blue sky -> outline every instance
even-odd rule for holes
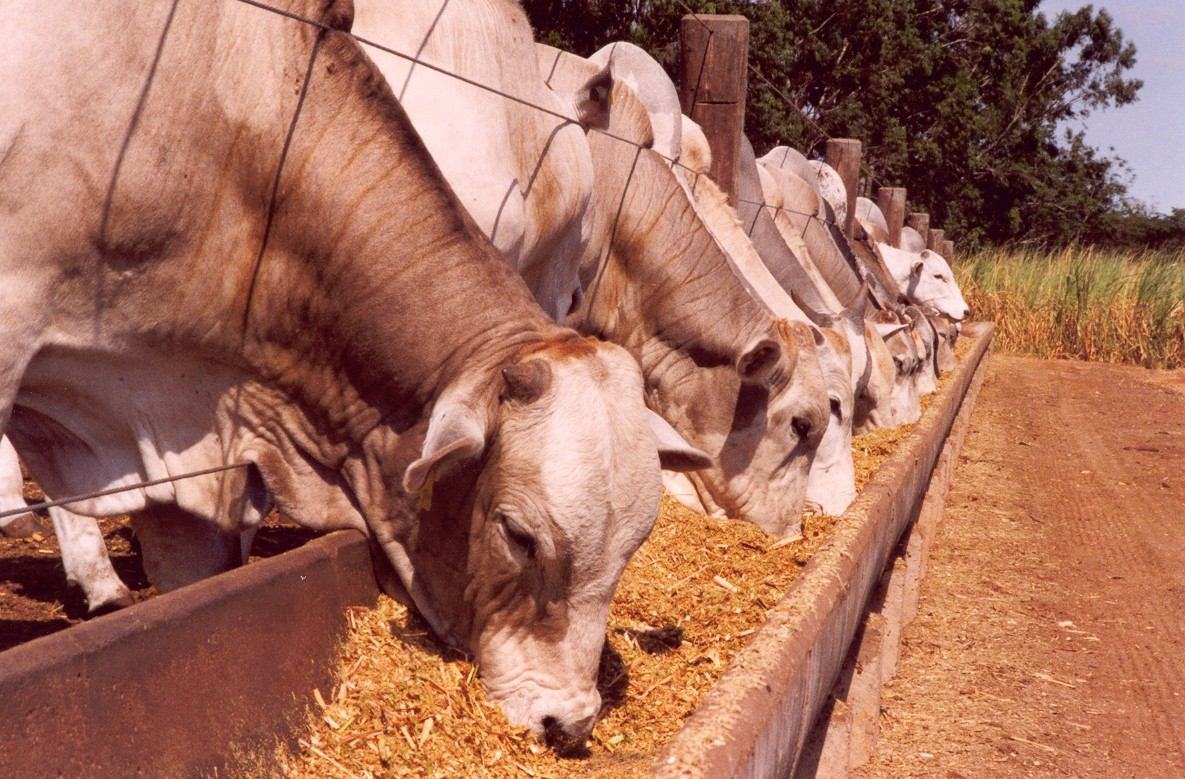
[[[1091,144],[1105,151],[1114,148],[1114,154],[1128,161],[1134,177],[1129,194],[1161,211],[1168,212],[1172,207],[1185,208],[1185,0],[1093,0],[1090,4],[1107,9],[1124,33],[1125,38],[1134,42],[1137,50],[1137,63],[1131,74],[1145,81],[1137,102],[1121,108],[1094,112],[1085,121],[1086,135]],[[1075,10],[1087,4],[1087,0],[1044,0],[1039,9],[1052,19],[1061,10]]]

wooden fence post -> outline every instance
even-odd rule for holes
[[[850,241],[853,236],[856,197],[858,193],[859,171],[862,149],[861,141],[854,139],[828,139],[825,148],[825,162],[838,172],[845,186],[847,198],[845,220],[842,227],[845,235]]]
[[[878,205],[885,217],[888,226],[889,234],[888,241],[893,247],[900,248],[901,231],[904,224],[907,189],[899,187],[879,187],[877,195]]]
[[[919,233],[923,241],[927,241],[929,230],[929,217],[928,213],[920,212],[910,212],[905,223]]]
[[[736,189],[736,170],[744,121],[747,84],[749,21],[741,15],[684,15],[681,20],[680,41],[680,98],[682,111],[702,127],[712,151],[710,176],[727,194],[730,202],[735,205]]]
[[[945,239],[945,233],[943,229],[930,229],[927,241],[927,248],[932,251],[940,253]]]
[[[950,262],[953,261],[954,252],[955,250],[953,241],[947,238],[943,243],[942,256]]]

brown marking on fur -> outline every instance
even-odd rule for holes
[[[557,360],[576,359],[591,357],[597,353],[599,341],[595,338],[590,336],[581,337],[577,336],[561,336],[547,338],[529,345],[520,354],[519,359],[524,359],[532,355],[543,354]]]
[[[785,346],[784,352],[786,356],[788,373],[793,373],[797,366],[800,349],[811,347],[812,340],[805,327],[798,323],[794,323],[784,318],[774,320],[774,328],[780,340]]]
[[[838,330],[829,327],[819,328],[824,337],[831,343],[831,347],[838,353],[844,356],[845,362],[851,360],[851,349],[847,340]]]

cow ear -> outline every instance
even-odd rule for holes
[[[912,265],[911,270],[911,276],[916,277],[920,275],[924,266],[923,262],[919,261],[915,261]]]
[[[662,469],[683,472],[697,470],[713,466],[713,460],[708,454],[690,444],[668,423],[662,417],[647,408],[646,412],[649,428],[657,448]]]
[[[409,465],[403,476],[403,488],[410,494],[418,493],[429,481],[438,477],[451,467],[479,456],[485,448],[485,427],[480,416],[468,406],[454,400],[445,400],[437,403],[432,413],[420,458]]]
[[[609,125],[613,78],[609,63],[604,68],[586,82],[576,93],[575,104],[578,121],[584,129],[608,129]]]
[[[742,381],[747,384],[764,384],[774,372],[782,355],[782,348],[778,342],[770,338],[763,337],[758,339],[747,347],[737,360],[737,371]]]

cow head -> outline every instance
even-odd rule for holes
[[[932,251],[910,252],[896,249],[886,244],[881,243],[878,247],[887,266],[910,303],[930,305],[939,312],[956,321],[962,321],[971,313],[954,278],[953,272],[944,257]]]
[[[775,536],[797,536],[801,531],[802,497],[806,494],[811,463],[828,423],[817,347],[803,324],[778,321],[771,332],[756,337],[729,362],[710,366],[679,356],[675,369],[649,374],[650,402],[683,429],[694,431],[701,446],[716,457],[716,466],[686,474],[694,495],[675,493],[687,505],[718,517],[745,517]]]
[[[949,318],[940,314],[935,310],[922,307],[936,332],[937,338],[936,367],[939,372],[949,372],[956,367],[955,345],[958,337],[957,325]]]
[[[894,377],[890,408],[890,416],[894,425],[908,424],[916,421],[921,415],[920,401],[914,376],[921,364],[914,339],[908,322],[900,322],[890,317],[886,317],[876,322],[875,327],[882,338],[891,356],[894,367]]]
[[[896,369],[891,352],[873,322],[867,320],[864,324],[865,342],[869,352],[869,362],[868,379],[864,386],[864,391],[856,397],[853,425],[854,433],[861,434],[895,425],[892,407]]]
[[[915,374],[915,381],[919,395],[932,394],[937,388],[937,365],[936,361],[937,343],[937,334],[929,320],[917,306],[909,306],[904,311],[911,324],[911,331],[917,348],[920,364],[919,368]]]
[[[453,384],[435,402],[418,457],[402,472],[402,484],[420,508],[412,531],[379,538],[405,589],[438,636],[473,653],[490,696],[500,704],[510,720],[563,743],[582,740],[590,733],[601,707],[595,683],[610,602],[626,562],[650,532],[656,518],[661,491],[659,468],[687,469],[709,465],[709,457],[691,447],[643,406],[642,379],[636,362],[622,348],[588,339],[570,338],[525,349],[482,382]]]
[[[854,394],[851,379],[852,351],[845,336],[836,328],[825,327],[814,330],[813,335],[819,346],[820,361],[828,407],[828,422],[811,468],[807,486],[806,507],[818,513],[838,515],[845,511],[855,497],[855,469],[851,445],[854,404]]]
[[[820,348],[820,362],[829,409],[827,428],[812,466],[807,491],[807,505],[811,510],[832,515],[841,514],[855,497],[854,477],[855,471],[850,446],[858,395],[866,388],[868,377],[865,372],[871,369],[871,357],[863,330],[864,302],[868,287],[862,287],[859,302],[838,314],[830,315],[814,309],[795,292],[791,292],[792,300],[818,328],[815,332]]]

